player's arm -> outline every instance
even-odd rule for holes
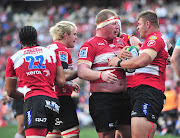
[[[174,50],[170,61],[178,77],[180,78],[180,49],[175,48]]]
[[[66,82],[65,77],[64,70],[60,60],[57,54],[56,55],[57,62],[56,65],[57,63],[56,70],[56,74],[55,85],[57,85],[63,87],[65,84],[65,80]]]
[[[139,50],[140,47],[139,44],[141,44],[141,42],[136,36],[132,36],[128,39],[130,39],[130,42],[132,46],[136,46]]]
[[[56,78],[55,85],[57,85],[63,87],[65,84],[65,80],[66,82],[65,77],[64,71],[62,66],[57,66]]]
[[[16,90],[17,83],[17,79],[9,77],[6,77],[6,81],[5,79],[6,83],[6,89],[8,96],[16,99],[23,99],[24,97],[23,93],[20,93],[20,92]]]
[[[91,68],[92,63],[90,61],[84,60],[78,60],[78,67],[77,71],[78,73],[78,77],[82,79],[91,81],[95,80],[100,79],[100,75],[101,71],[93,71]]]
[[[77,72],[78,71],[67,69],[65,71],[65,75],[66,81],[69,81],[74,79],[78,77]]]
[[[101,79],[105,81],[110,83],[114,83],[117,82],[117,76],[114,74],[110,72],[114,71],[115,70],[103,71],[93,71],[91,68],[92,62],[91,62],[87,60],[78,60],[78,77],[82,79],[91,81]]]
[[[171,57],[174,49],[172,45],[168,39],[164,38],[166,42],[168,50],[168,53]]]
[[[150,48],[143,50],[142,54],[139,56],[128,60],[124,60],[124,58],[121,62],[119,58],[115,57],[111,58],[109,61],[109,66],[119,66],[123,68],[130,69],[134,69],[144,67],[151,63],[157,55],[157,53],[154,49]]]
[[[129,46],[127,46],[125,47],[119,51],[118,55],[118,59],[119,58],[123,60],[124,59],[128,59],[132,58],[132,56],[131,52],[130,52],[126,50]],[[137,37],[132,35],[132,36],[129,37],[130,45],[135,46],[139,49],[139,44],[141,44],[141,42]]]

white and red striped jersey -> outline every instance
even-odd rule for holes
[[[87,60],[91,62],[92,64],[91,69],[95,71],[102,71],[115,69],[115,71],[113,72],[111,72],[118,76],[116,77],[119,79],[125,78],[125,71],[122,69],[118,67],[108,66],[108,59],[113,57],[117,56],[117,54],[124,46],[128,46],[127,45],[121,38],[117,38],[111,41],[109,41],[101,37],[94,36],[86,41],[82,46],[79,51],[79,55],[78,53],[79,59],[77,60]],[[103,82],[102,78],[94,81],[90,81],[90,83],[96,83]]]
[[[24,100],[30,97],[39,95],[43,95],[55,98],[57,98],[56,92],[53,89],[56,76],[56,70],[57,66],[62,66],[60,61],[58,57],[55,52],[51,51],[50,51],[46,48],[38,46],[33,46],[35,47],[27,47],[20,50],[10,57],[9,57],[6,68],[6,77],[10,77],[14,78],[17,77],[18,85],[17,91],[18,89],[18,91],[23,93],[25,96]]]
[[[54,42],[47,47],[47,48],[56,52],[59,57],[62,64],[64,70],[69,69],[73,70],[73,62],[69,49],[64,45],[58,42]],[[57,93],[57,97],[58,96],[66,95],[71,96],[73,89],[72,84],[73,86],[73,82],[71,81],[66,81],[66,83],[64,87],[55,86],[55,89]]]
[[[134,80],[133,83],[134,86],[137,86],[142,84],[151,86],[164,92],[165,88],[165,73],[167,62],[168,52],[168,48],[165,40],[160,31],[149,34],[148,36],[147,36],[145,41],[140,48],[139,53],[140,55],[144,49],[150,48],[154,49],[157,53],[157,55],[155,59],[148,65],[147,66],[142,68],[136,69],[134,78],[132,79]]]

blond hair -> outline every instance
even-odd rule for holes
[[[137,22],[140,18],[142,18],[144,22],[148,21],[153,25],[159,27],[159,23],[157,15],[154,11],[150,10],[145,10],[147,11],[144,11],[138,14],[137,19],[136,17]]]
[[[117,18],[118,18],[117,12],[116,14],[114,11],[107,9],[103,9],[105,10],[101,10],[96,16],[96,20],[95,18],[96,22],[96,26],[97,25],[102,22],[108,19],[109,17],[109,15],[111,15]]]
[[[73,28],[75,28],[77,31],[77,27],[74,23],[67,21],[61,21],[57,23],[56,22],[56,26],[55,24],[54,26],[50,28],[49,32],[53,39],[53,41],[60,40],[62,40],[64,38],[64,34],[67,33],[69,35],[70,35]]]

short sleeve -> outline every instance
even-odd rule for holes
[[[157,53],[162,49],[165,47],[165,43],[163,39],[157,36],[151,36],[147,41],[146,45],[147,43],[147,48],[151,48],[155,50]]]
[[[95,49],[89,42],[85,42],[80,49],[78,55],[78,60],[87,60],[93,62],[95,57],[96,50]]]
[[[8,60],[6,68],[6,72],[5,77],[15,77],[16,75],[16,73],[14,69],[13,62],[11,58],[8,58]]]
[[[57,66],[62,66],[61,62],[58,55],[57,56],[57,52],[56,55],[57,63],[56,61]]]

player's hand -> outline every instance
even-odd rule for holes
[[[79,93],[80,89],[80,87],[77,83],[73,83],[73,87],[72,85],[73,89],[73,91],[77,93]]]
[[[116,57],[113,57],[109,59],[108,66],[113,66],[117,67],[117,64],[120,59]]]
[[[110,72],[113,72],[115,70],[108,70],[106,71],[102,71],[101,75],[101,79],[104,81],[108,82],[109,83],[117,83],[118,80],[116,75]]]
[[[6,105],[5,104],[9,101],[9,95],[8,97],[7,92],[3,92],[3,96],[1,100],[2,104]]]
[[[171,65],[170,58],[172,57],[168,56],[167,61],[167,65]]]
[[[117,56],[119,59],[123,60],[124,59],[128,59],[132,58],[132,56],[131,52],[130,52],[126,50],[129,46],[125,46],[124,48],[120,50]]]

